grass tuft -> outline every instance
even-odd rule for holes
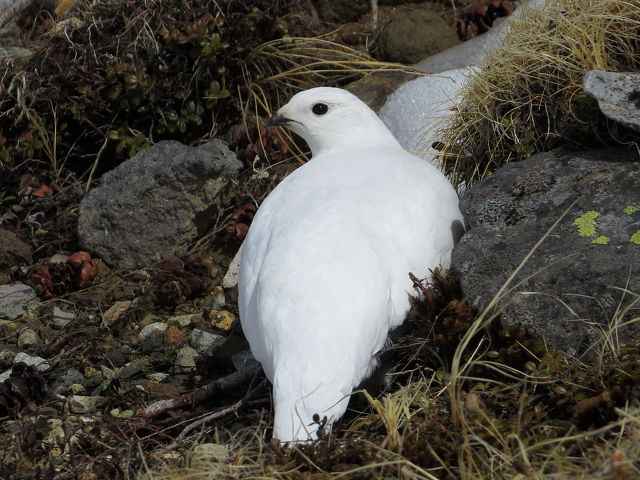
[[[596,101],[582,91],[582,78],[587,71],[595,69],[619,72],[637,71],[640,66],[640,49],[638,39],[640,23],[640,2],[625,0],[560,0],[546,3],[545,8],[532,8],[524,12],[520,18],[512,19],[511,32],[504,37],[502,45],[490,52],[478,71],[474,72],[462,91],[463,100],[441,132],[444,148],[441,152],[442,160],[455,183],[472,184],[505,163],[525,158],[536,152],[546,151],[563,144],[585,147],[638,142],[638,136],[614,122],[608,121],[600,112]]]

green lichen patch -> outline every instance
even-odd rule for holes
[[[609,244],[610,240],[610,237],[601,235],[593,239],[591,243],[601,245],[605,245]]]
[[[628,206],[624,208],[624,213],[628,215],[631,215],[635,213],[640,211],[640,208],[633,206]]]
[[[630,237],[630,241],[633,243],[640,245],[640,230],[638,230]]]
[[[576,219],[575,219],[573,223],[577,228],[579,236],[592,236],[596,234],[596,219],[601,213],[594,211],[588,211]]]

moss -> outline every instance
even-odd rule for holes
[[[576,219],[573,223],[577,228],[579,236],[592,236],[596,234],[596,219],[601,213],[591,210],[593,211],[588,211]]]
[[[640,230],[638,230],[630,237],[630,241],[633,243],[640,245]]]
[[[605,245],[609,244],[610,240],[610,237],[601,235],[593,239],[591,243],[601,245]]]

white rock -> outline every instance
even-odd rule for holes
[[[231,262],[222,282],[222,286],[226,289],[232,288],[237,285],[238,281],[238,275],[240,263],[241,253],[242,247],[240,247]]]
[[[444,123],[454,107],[461,100],[460,91],[466,79],[472,71],[469,67],[444,72],[440,74],[421,77],[406,83],[393,93],[379,111],[379,116],[404,148],[412,153],[433,163],[436,151],[432,149],[432,143],[437,141],[437,131]]]
[[[53,312],[53,318],[54,326],[59,329],[65,327],[75,318],[75,314],[71,312],[67,312],[62,310],[58,307],[54,305]]]
[[[616,121],[640,132],[640,73],[622,73],[593,70],[586,73],[583,80],[583,90],[596,99],[603,114]]]

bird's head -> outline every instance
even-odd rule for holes
[[[267,126],[284,126],[301,136],[308,144],[314,156],[346,149],[368,146],[399,146],[396,139],[373,111],[357,97],[349,92],[338,88],[320,87],[301,92],[292,97],[289,102],[278,110],[276,114],[269,119]]]

